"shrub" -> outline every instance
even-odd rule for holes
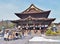
[[[54,36],[58,34],[56,32],[52,32],[51,35],[55,35]]]
[[[52,31],[53,30],[49,29],[46,31],[46,35],[51,35]]]
[[[56,32],[58,34],[56,35],[60,35],[60,30]]]
[[[46,35],[51,36],[52,35],[53,36],[58,35],[58,33],[54,32],[50,29],[49,28],[46,32]]]

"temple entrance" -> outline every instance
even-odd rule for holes
[[[39,25],[31,24],[23,24],[25,25],[21,25],[19,29],[22,29],[22,34],[26,35],[24,36],[33,35],[37,35],[44,34],[46,30],[47,27],[43,25]]]

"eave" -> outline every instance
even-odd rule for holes
[[[16,17],[17,15],[18,17],[23,19],[29,17],[27,16],[31,16],[37,18],[47,18],[49,15],[51,11],[50,9],[49,11],[45,11],[37,13],[15,13]]]

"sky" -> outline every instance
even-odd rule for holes
[[[55,18],[57,19],[53,22],[58,23],[60,22],[60,0],[0,0],[0,21],[2,21],[2,19],[5,20],[15,20],[20,19],[13,13],[20,13],[25,10],[32,4],[33,4],[37,7],[43,10],[48,11],[46,10],[51,10],[51,12],[49,16],[49,18]]]

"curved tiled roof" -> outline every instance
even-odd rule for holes
[[[44,11],[38,8],[33,4],[31,4],[30,7],[25,10],[21,13],[15,13],[15,15],[16,15],[20,18],[25,18],[31,15],[33,17],[41,17],[39,16],[47,18],[48,17],[50,12],[51,12],[51,10],[47,11]]]

